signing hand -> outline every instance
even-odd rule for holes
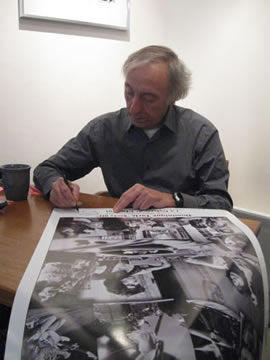
[[[142,210],[146,210],[151,207],[158,208],[171,207],[175,207],[175,202],[171,194],[162,192],[148,188],[140,184],[135,184],[135,185],[122,194],[122,195],[115,205],[113,210],[118,213],[128,206],[132,206],[132,208]]]
[[[56,181],[52,183],[52,187],[49,200],[55,206],[61,208],[72,208],[76,206],[76,205],[80,205],[79,200],[80,189],[79,186],[68,181],[70,188],[65,183],[63,178],[61,177],[56,180]]]

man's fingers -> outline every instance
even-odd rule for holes
[[[148,196],[147,192],[143,191],[139,193],[139,194],[132,204],[133,209],[146,210],[151,206],[151,200]]]
[[[115,213],[116,212],[119,212],[123,210],[124,208],[128,207],[128,206],[130,203],[131,202],[128,197],[126,197],[123,195],[122,195],[115,205],[113,209]]]
[[[72,192],[73,197],[77,203],[78,199],[79,201],[80,190],[79,186],[76,184],[70,183],[70,185]]]
[[[117,212],[121,211],[131,204],[134,209],[145,210],[149,209],[151,207],[157,208],[168,207],[175,207],[175,202],[171,194],[162,192],[148,188],[140,184],[136,184],[124,193],[114,207],[114,211]]]
[[[139,194],[138,190],[136,187],[136,185],[135,185],[129,189],[125,192],[124,192],[118,201],[113,208],[114,212],[119,212],[126,208],[127,207],[132,203],[133,203]]]
[[[58,184],[58,189],[59,197],[68,204],[74,204],[73,207],[75,204],[74,205],[75,200],[70,183],[69,184],[69,185],[66,184],[63,178],[60,178]]]
[[[77,184],[73,184],[69,181],[69,186],[66,184],[63,178],[58,178],[52,185],[52,189],[50,195],[50,200],[55,206],[63,208],[69,208],[74,207],[78,203],[79,197],[79,187]]]
[[[148,209],[151,205],[151,200],[149,197],[149,190],[152,191],[152,190],[147,188],[144,186],[140,184],[136,184],[133,186],[125,192],[124,192],[114,207],[114,212],[119,212],[121,211],[130,205],[135,209],[144,210]]]
[[[64,198],[67,202],[71,202],[75,200],[71,189],[71,185],[67,185],[63,179],[61,178],[60,182],[59,183],[59,187],[60,191],[59,195]]]

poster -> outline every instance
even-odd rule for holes
[[[58,210],[53,211],[40,241],[18,289],[12,311],[6,349],[5,360],[80,359],[112,360],[117,359],[189,360],[216,359],[261,359],[268,322],[268,293],[265,263],[257,239],[249,229],[230,213],[219,210],[167,209],[144,211],[127,210],[116,214],[110,209]]]
[[[55,21],[62,22],[83,24],[95,26],[113,28],[123,30],[127,30],[129,27],[129,0],[19,0],[19,16],[22,18],[30,18],[34,19]]]

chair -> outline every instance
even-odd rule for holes
[[[245,225],[249,227],[255,235],[258,235],[261,228],[262,224],[259,220],[251,219],[246,218],[238,217],[240,221],[242,221]],[[227,167],[229,168],[229,160],[226,160]]]
[[[108,191],[99,191],[95,193],[95,195],[109,197],[110,196]]]

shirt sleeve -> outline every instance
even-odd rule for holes
[[[55,181],[64,174],[68,180],[74,181],[75,180],[82,177],[91,171],[95,167],[99,166],[95,154],[93,145],[90,137],[94,137],[97,130],[97,124],[94,120],[89,123],[80,131],[78,135],[67,142],[57,153],[38,165],[34,171],[34,182],[37,188],[48,198],[51,190],[52,184]]]
[[[205,208],[222,209],[232,211],[233,203],[228,191],[229,172],[222,145],[219,136],[218,131],[212,126],[204,125],[197,136],[195,149],[193,155],[193,167],[196,179],[196,190],[194,194],[182,193],[185,208]]]

